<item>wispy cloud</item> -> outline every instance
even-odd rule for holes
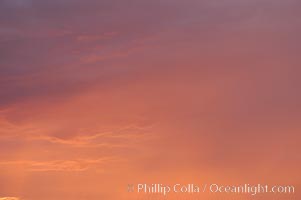
[[[219,178],[221,182],[229,180],[240,183],[243,178],[256,178],[258,172],[266,181],[275,180],[274,173],[278,179],[300,182],[300,176],[296,176],[300,167],[299,156],[301,97],[299,90],[300,80],[300,15],[301,1],[291,0],[229,0],[223,1],[169,0],[133,1],[115,0],[0,0],[0,181],[0,193],[4,196],[0,200],[18,200],[24,196],[30,200],[77,199],[99,200],[134,199],[120,194],[118,187],[129,181],[159,179],[166,181],[171,178],[183,180],[190,177]],[[255,174],[250,175],[244,172],[249,167]],[[260,169],[272,169],[268,175]],[[95,173],[99,170],[106,173]]]
[[[5,161],[0,161],[0,166],[8,166],[13,167],[20,166],[24,168],[24,170],[31,171],[84,171],[93,168],[97,167],[97,170],[103,169],[102,166],[109,163],[119,161],[121,160],[116,158],[110,157],[103,157],[105,158],[93,159],[86,159],[68,160],[64,160],[42,161],[25,160]]]
[[[0,197],[0,200],[22,200],[18,197]]]
[[[128,141],[142,141],[150,139],[154,137],[154,135],[150,134],[151,126],[144,127],[140,127],[135,125],[128,125],[128,126],[120,128],[115,129],[111,131],[100,132],[94,131],[78,135],[69,139],[64,139],[52,136],[46,135],[32,135],[27,139],[34,140],[44,140],[53,143],[61,144],[66,145],[71,145],[77,147],[90,147],[88,148],[95,147],[126,147],[129,145]]]
[[[55,144],[62,145],[66,145],[74,147],[89,148],[119,148],[128,147],[130,144],[128,142],[142,141],[150,139],[154,137],[154,135],[150,134],[153,125],[143,126],[132,124],[123,127],[115,128],[111,128],[104,131],[102,130],[92,129],[82,130],[77,133],[73,136],[69,138],[63,138],[53,135],[51,131],[39,125],[29,124],[16,124],[11,122],[3,117],[0,117],[0,139],[14,138],[19,140],[28,141],[44,141]]]
[[[101,34],[97,35],[93,34],[87,35],[80,35],[76,37],[76,40],[79,42],[87,42],[103,40],[111,39],[115,36],[119,34],[115,32],[108,32]]]

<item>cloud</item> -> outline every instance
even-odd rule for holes
[[[20,198],[16,197],[0,197],[0,200],[22,200]]]
[[[115,158],[105,157],[104,158],[96,159],[88,159],[68,160],[64,160],[42,161],[21,160],[9,161],[0,161],[0,166],[4,167],[7,166],[12,168],[17,166],[22,168],[27,171],[33,171],[37,172],[40,171],[44,172],[49,171],[85,171],[92,168],[97,168],[97,170],[103,169],[103,165],[107,164],[111,162],[115,162],[119,160]]]
[[[300,182],[300,177],[286,174],[297,174],[300,167],[299,145],[301,97],[299,90],[300,80],[299,38],[300,32],[300,1],[256,0],[199,1],[195,0],[154,0],[150,1],[132,0],[51,0],[6,0],[0,2],[0,171],[0,193],[27,197],[32,200],[81,199],[136,199],[116,193],[116,188],[122,188],[129,180],[174,179],[185,179],[190,177],[216,178],[221,181],[242,181],[260,177],[268,181],[275,180],[279,181],[286,180]],[[261,169],[272,169],[268,175]],[[249,169],[255,173],[251,175],[244,172]],[[97,169],[104,172],[97,175]]]
[[[109,128],[105,131],[97,128],[89,128],[81,130],[80,131],[81,127],[75,127],[75,133],[71,133],[70,137],[65,138],[61,135],[55,136],[55,134],[42,126],[38,124],[24,123],[18,124],[11,122],[3,116],[0,119],[0,126],[1,124],[0,133],[0,141],[3,140],[14,139],[19,141],[28,142],[47,142],[52,144],[61,145],[65,145],[77,148],[126,148],[132,145],[128,142],[151,140],[154,136],[150,134],[151,130],[154,125],[142,126],[134,124],[130,124],[126,126],[122,127],[115,127]]]
[[[10,6],[21,7],[28,7],[32,5],[32,0],[4,0],[5,3]]]
[[[134,129],[127,130],[129,129],[120,129],[119,131],[115,131],[100,133],[96,133],[92,134],[90,133],[86,135],[80,135],[73,137],[69,139],[64,139],[57,137],[45,135],[30,135],[25,139],[30,140],[45,141],[56,144],[65,145],[70,145],[74,147],[96,148],[96,147],[119,148],[126,148],[131,146],[129,141],[144,141],[152,138],[153,136],[150,134],[148,134],[148,131],[144,129],[139,129],[139,133]]]
[[[100,35],[80,35],[76,37],[76,40],[80,42],[89,42],[93,41],[102,40],[113,39],[111,38],[115,36],[119,34],[115,32],[107,32],[109,33],[104,33]]]

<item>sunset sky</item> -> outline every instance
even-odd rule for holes
[[[158,196],[127,193],[127,185],[138,183],[192,183],[249,184],[294,185],[297,189],[296,194],[265,194],[256,196],[225,194],[211,194],[168,196],[170,200],[181,200],[198,198],[204,200],[300,200],[301,194],[298,190],[301,186],[301,38],[301,1],[297,0],[51,0],[0,0],[0,200],[153,200],[166,199]]]

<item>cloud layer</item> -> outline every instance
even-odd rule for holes
[[[299,90],[301,84],[300,75],[300,2],[295,0],[230,0],[222,1],[172,0],[132,1],[112,0],[52,0],[5,0],[0,2],[0,177],[0,195],[22,197],[27,200],[84,199],[95,200],[136,199],[141,197],[129,196],[125,188],[129,182],[184,182],[215,181],[228,183],[261,182],[300,185],[300,130],[301,96]],[[264,200],[271,200],[273,196],[266,196]],[[297,193],[291,200],[300,198]],[[207,200],[213,197],[204,196]]]

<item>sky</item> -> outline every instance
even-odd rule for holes
[[[0,200],[114,200],[118,199],[131,200],[166,199],[159,196],[138,195],[127,192],[127,185],[133,183],[192,183],[249,184],[293,185],[297,188],[301,186],[300,122],[301,118],[301,57],[301,2],[297,0],[154,0],[150,1],[142,0],[0,0]],[[301,199],[298,190],[295,195],[267,194],[254,196],[221,194],[201,194],[202,199],[240,199],[271,200],[277,198],[285,200]],[[172,200],[198,197],[198,196],[168,196]]]

